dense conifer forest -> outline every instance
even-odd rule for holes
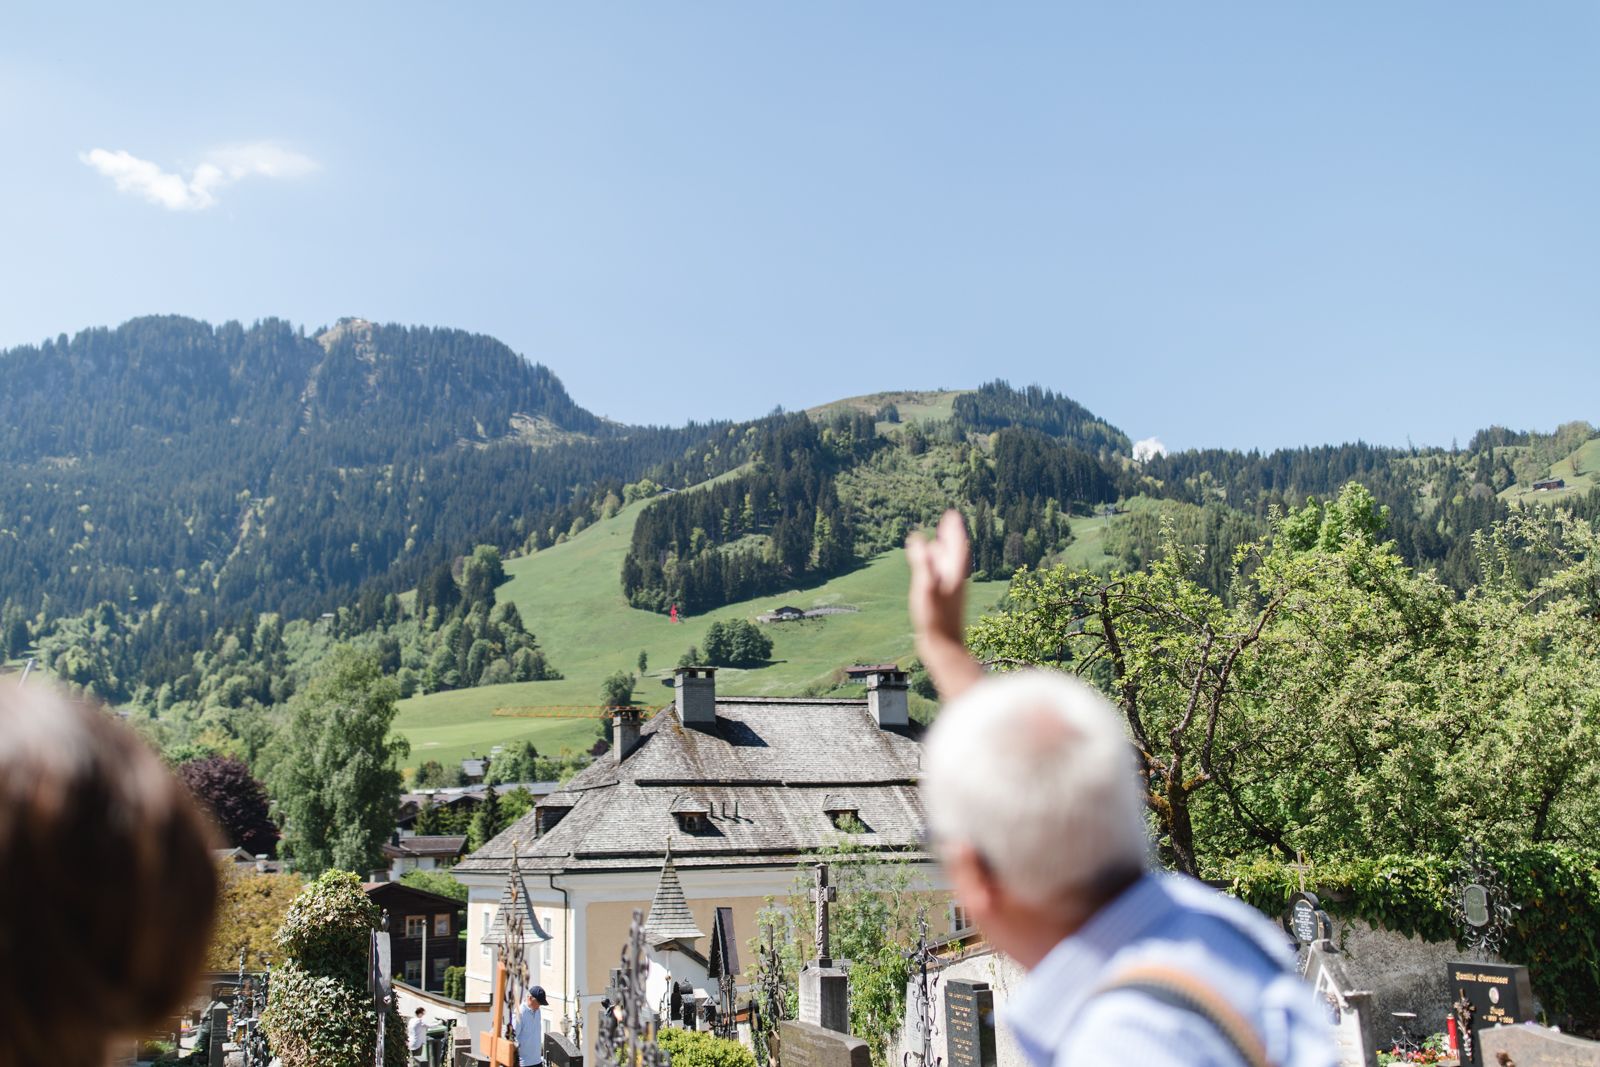
[[[383,594],[413,587],[427,570],[487,542],[508,550],[548,543],[584,521],[590,499],[646,476],[695,482],[725,469],[715,442],[725,424],[639,429],[609,424],[574,404],[554,375],[491,339],[462,332],[345,322],[314,337],[279,320],[217,326],[176,317],[151,317],[0,353],[0,559],[0,638],[11,655],[24,650],[56,619],[87,611],[132,614],[126,658],[154,677],[166,678],[220,626],[237,621],[252,631],[257,612],[309,617],[356,600],[369,617]]]

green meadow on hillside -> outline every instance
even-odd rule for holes
[[[1548,502],[1581,493],[1587,493],[1600,483],[1600,436],[1585,442],[1571,454],[1551,466],[1545,477],[1562,479],[1566,482],[1564,489],[1536,491],[1521,485],[1511,486],[1499,495],[1509,503],[1522,504]]]
[[[833,690],[839,683],[838,669],[854,663],[908,661],[914,652],[905,603],[908,573],[902,553],[887,552],[849,573],[818,586],[731,605],[674,625],[665,617],[627,606],[618,575],[641,504],[634,504],[566,542],[505,564],[509,579],[498,591],[499,598],[512,600],[564,679],[473,688],[414,697],[401,703],[396,729],[411,741],[411,766],[432,758],[446,763],[500,744],[528,739],[547,752],[589,747],[597,733],[595,720],[496,716],[495,708],[519,706],[595,705],[603,678],[617,670],[635,671],[640,650],[648,653],[649,670],[636,691],[637,700],[652,707],[668,702],[671,692],[661,684],[690,645],[700,645],[711,622],[752,618],[783,603],[806,609],[824,606],[854,607],[857,611],[766,627],[774,642],[773,662],[756,670],[723,669],[717,677],[720,692],[744,695],[795,695]],[[1105,559],[1099,548],[1106,519],[1075,519],[1076,542],[1068,549],[1066,561],[1076,566],[1093,565]],[[972,618],[993,607],[1006,590],[1006,582],[984,582],[973,586],[968,609]]]
[[[972,390],[934,390],[930,391],[887,391],[842,399],[807,410],[814,417],[824,416],[837,411],[851,409],[870,412],[876,412],[889,405],[893,405],[899,413],[901,422],[949,420],[953,415],[955,399]],[[879,427],[890,425],[882,422]]]

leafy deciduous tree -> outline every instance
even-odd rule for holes
[[[175,773],[206,810],[213,816],[230,844],[244,849],[253,855],[272,854],[280,834],[271,819],[265,787],[253,777],[246,763],[233,757],[214,755],[183,762]]]
[[[322,671],[292,700],[272,780],[285,831],[281,849],[307,874],[334,867],[365,872],[381,864],[381,848],[393,828],[402,781],[397,761],[410,749],[405,739],[391,736],[398,696],[395,680],[381,676],[375,655],[342,648],[331,656]]]

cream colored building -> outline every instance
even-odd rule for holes
[[[468,889],[467,1002],[480,1005],[490,998],[496,949],[491,931],[508,883],[513,855],[538,929],[549,938],[525,945],[531,979],[549,994],[548,1025],[570,1034],[574,1018],[581,1012],[585,1047],[590,1045],[597,1007],[621,952],[634,911],[648,912],[658,889],[669,844],[683,901],[698,931],[712,931],[716,907],[730,907],[744,971],[741,987],[753,979],[753,962],[744,948],[758,935],[757,915],[771,898],[789,898],[808,852],[839,843],[900,850],[917,868],[918,887],[945,898],[936,870],[921,850],[922,812],[917,786],[921,729],[908,718],[905,674],[887,669],[871,675],[866,699],[717,698],[713,669],[683,667],[676,673],[674,704],[643,723],[634,715],[618,715],[613,749],[453,870]],[[650,954],[674,970],[672,953],[682,953],[685,972],[703,971],[707,943],[690,940],[655,945]],[[950,916],[934,917],[935,935],[951,928]]]

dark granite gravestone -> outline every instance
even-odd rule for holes
[[[1518,1024],[1533,1020],[1534,1004],[1527,968],[1523,966],[1464,961],[1447,964],[1449,990],[1455,1002],[1453,1012],[1456,1016],[1463,1064],[1480,1067],[1489,1061],[1483,1057],[1478,1032],[1500,1025]]]
[[[584,1057],[581,1051],[571,1039],[562,1033],[548,1031],[544,1033],[542,1049],[545,1063],[553,1067],[583,1067]]]
[[[1508,1062],[1518,1067],[1600,1067],[1600,1043],[1571,1036],[1541,1026],[1519,1025],[1487,1029],[1480,1034],[1482,1056],[1486,1064],[1494,1065]]]
[[[870,1049],[864,1040],[813,1024],[785,1019],[779,1025],[779,1067],[870,1067],[871,1060]]]
[[[1299,945],[1306,946],[1318,940],[1321,932],[1318,911],[1319,900],[1314,894],[1299,892],[1291,899],[1286,926]]]
[[[948,1037],[949,1067],[995,1067],[996,1059],[993,992],[987,983],[953,980],[945,984],[945,1026]]]
[[[210,1010],[210,1042],[208,1048],[208,1067],[223,1067],[225,1060],[224,1046],[227,1038],[228,1007],[214,1003]]]

